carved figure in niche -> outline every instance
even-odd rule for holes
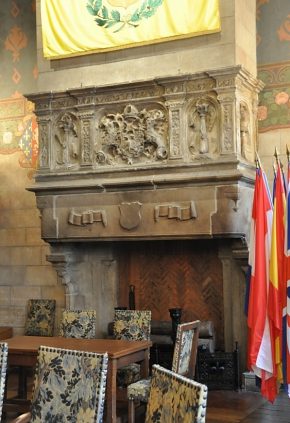
[[[216,143],[217,138],[216,134],[217,130],[217,113],[216,108],[214,104],[207,100],[199,100],[196,104],[193,110],[191,119],[189,125],[193,133],[190,136],[189,147],[191,154],[196,155],[213,154],[217,152],[217,148]]]
[[[241,149],[241,153],[244,158],[249,161],[253,161],[253,149],[250,134],[250,116],[248,108],[246,104],[241,102],[240,107],[240,129]]]
[[[55,139],[56,143],[56,162],[58,165],[68,167],[73,165],[76,161],[78,157],[78,148],[79,142],[76,122],[77,118],[71,113],[64,113],[61,117],[56,123]]]
[[[96,160],[98,164],[111,164],[115,165],[124,162],[131,164],[135,162],[162,160],[166,159],[168,155],[166,144],[167,121],[164,112],[158,109],[154,109],[148,110],[144,109],[140,111],[133,104],[128,104],[124,109],[123,113],[108,114],[102,117],[100,121],[99,127],[101,135],[101,147],[95,146]]]

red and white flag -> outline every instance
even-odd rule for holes
[[[247,303],[248,315],[247,319],[248,327],[248,368],[261,378],[261,393],[270,401],[274,401],[276,394],[272,381],[276,376],[274,354],[274,346],[270,331],[268,311],[269,275],[270,253],[273,212],[273,206],[266,176],[262,169],[257,167],[253,202],[249,254],[249,264],[250,274],[248,292],[248,305]]]
[[[284,300],[282,304],[283,310],[283,363],[284,383],[286,388],[288,392],[288,396],[290,397],[290,163],[288,159],[288,172],[286,186],[286,201],[285,224],[285,257],[286,255],[285,264],[285,295]]]

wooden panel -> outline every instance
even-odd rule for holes
[[[135,285],[136,309],[148,309],[152,311],[152,320],[170,320],[168,308],[179,307],[183,309],[182,321],[187,321],[195,319],[206,320],[213,320],[217,334],[217,348],[222,348],[224,343],[223,326],[223,301],[222,266],[218,256],[217,244],[213,241],[197,241],[165,241],[126,243],[122,245],[120,256],[120,282],[119,301],[120,305],[128,306],[129,284]]]

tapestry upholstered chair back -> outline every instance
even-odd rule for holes
[[[54,331],[55,313],[56,305],[56,301],[52,299],[29,299],[27,307],[27,315],[25,325],[25,329],[24,334],[28,336],[53,336]]]
[[[0,422],[1,420],[2,412],[4,396],[6,379],[7,365],[8,350],[8,346],[7,343],[2,342],[1,344],[0,342]]]
[[[114,323],[114,338],[121,340],[132,340],[136,341],[141,340],[150,340],[151,328],[151,311],[147,310],[143,311],[135,310],[115,310]],[[130,384],[140,380],[141,376],[140,371],[140,365],[137,363],[133,363],[117,370],[117,387],[126,387]]]
[[[198,344],[200,320],[178,324],[174,349],[172,367],[172,371],[192,379],[194,378]],[[128,403],[128,422],[133,423],[135,420],[135,402],[147,403],[148,401],[151,383],[151,378],[146,379],[142,379],[133,383],[128,385],[127,391]]]
[[[59,334],[60,336],[68,338],[82,338],[91,339],[96,337],[96,310],[64,310],[62,315],[62,319],[60,323]]]
[[[153,423],[158,415],[158,422],[178,422],[205,423],[208,390],[206,386],[162,367],[158,365],[153,365],[150,393],[147,405],[145,423]]]
[[[178,325],[174,350],[172,365],[172,371],[173,371],[181,375],[186,376],[192,379],[194,379],[197,354],[200,320],[197,320],[192,322],[184,323]]]
[[[151,311],[147,310],[143,311],[135,310],[115,310],[114,323],[114,339],[133,340],[150,340],[151,330]]]
[[[35,423],[52,422],[67,423],[65,422],[76,423],[82,422],[91,423],[101,423],[103,419],[108,362],[108,353],[103,354],[42,346],[39,348],[31,402],[31,412],[19,416],[13,423],[19,423],[30,422]]]

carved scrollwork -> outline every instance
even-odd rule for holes
[[[167,141],[167,119],[163,110],[157,109],[142,109],[140,112],[133,104],[128,104],[124,109],[122,113],[109,113],[102,117],[99,124],[99,128],[101,136],[101,145],[95,146],[95,156],[96,162],[100,165],[108,164],[115,165],[122,163],[132,164],[135,162],[162,161],[168,158]]]
[[[103,224],[103,226],[107,226],[107,216],[105,210],[87,210],[83,212],[79,213],[72,209],[69,213],[68,219],[68,223],[72,225],[78,226],[82,226],[90,224],[92,224],[95,222],[99,222]]]
[[[40,122],[39,123],[39,145],[40,149],[39,154],[39,164],[41,168],[45,168],[49,166],[49,131],[50,125],[49,127],[49,122],[42,121]]]
[[[155,206],[154,211],[154,217],[155,221],[158,221],[160,217],[165,217],[168,219],[174,219],[182,221],[197,218],[197,214],[195,205],[194,200],[185,204],[162,204]]]
[[[55,158],[56,166],[61,167],[68,168],[74,165],[78,162],[79,156],[79,136],[78,119],[72,112],[66,112],[57,119],[54,130],[54,137],[56,157]]]

